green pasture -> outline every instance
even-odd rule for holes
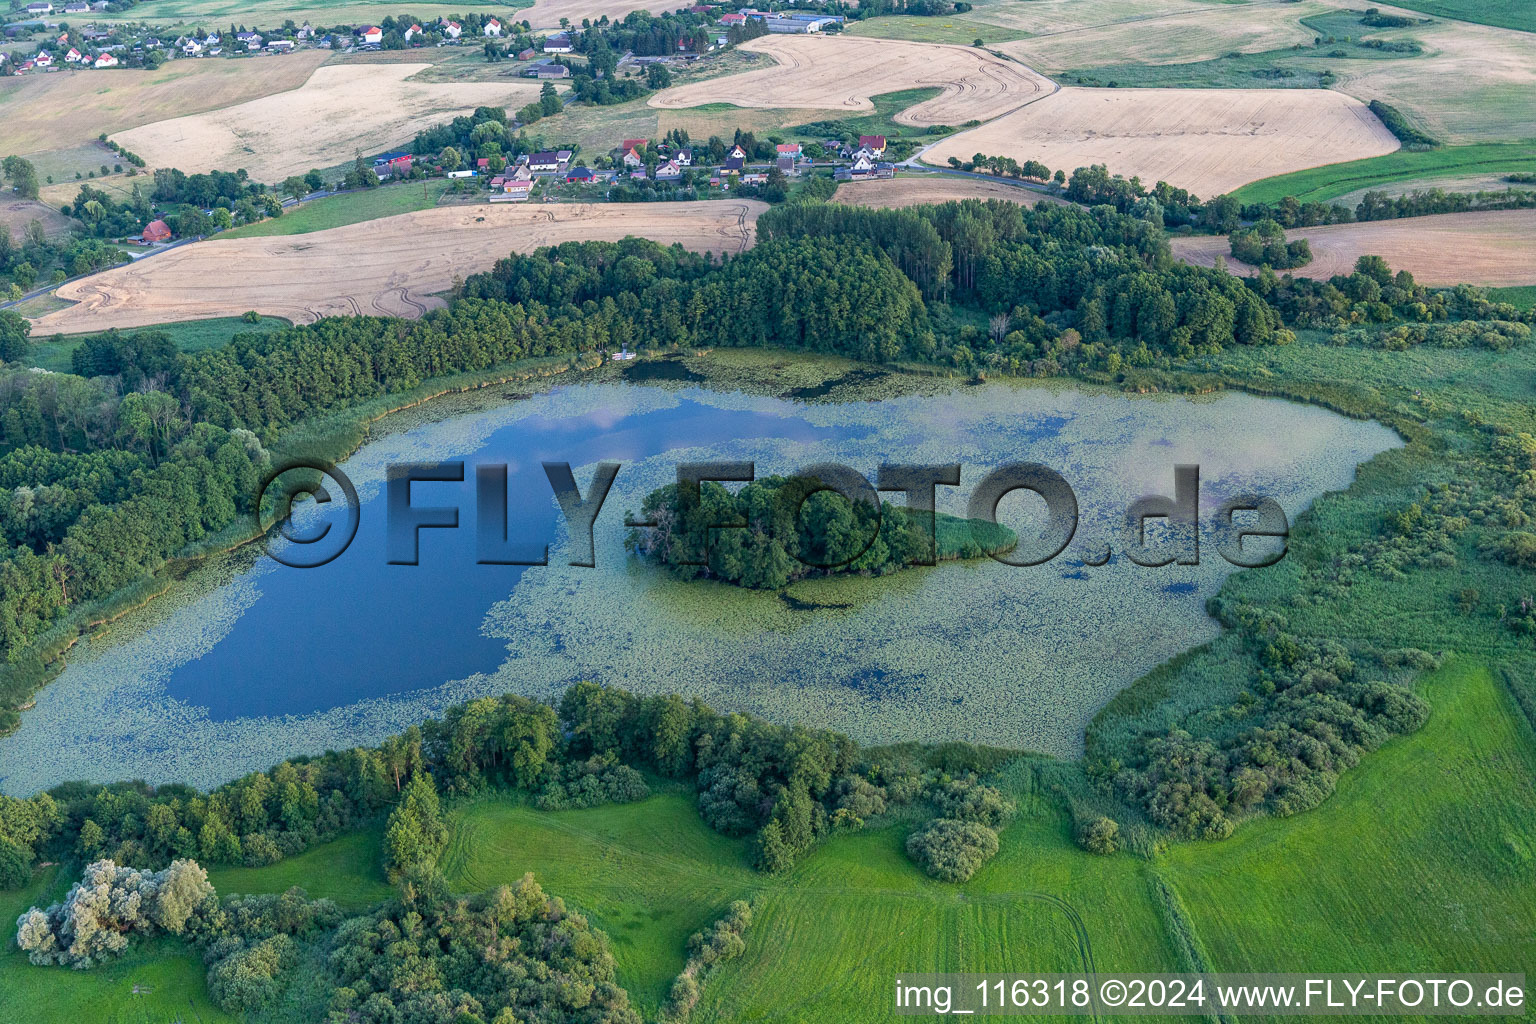
[[[238,317],[226,317],[162,324],[130,329],[130,333],[141,331],[162,331],[169,335],[181,352],[195,352],[218,347],[228,343],[237,333],[263,333],[291,326],[287,320],[264,315],[258,323],[252,324]],[[71,372],[71,357],[83,335],[35,338],[28,356],[28,364],[57,372]]]
[[[220,239],[257,236],[273,236],[303,234],[435,207],[450,183],[446,178],[394,183],[376,188],[314,199],[286,209],[281,217],[270,218],[220,233]]]
[[[1497,143],[1445,147],[1424,151],[1401,150],[1382,156],[1327,165],[1277,176],[1250,183],[1232,193],[1244,203],[1273,203],[1290,195],[1304,201],[1325,202],[1358,190],[1399,182],[1423,179],[1426,187],[1432,187],[1435,179],[1475,173],[1508,173],[1536,171],[1536,143]]]

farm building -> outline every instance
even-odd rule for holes
[[[51,3],[46,1],[29,3],[26,8],[26,14],[34,16],[52,14],[54,9]]]
[[[530,47],[519,51],[516,55],[516,59],[520,61],[527,61],[532,60],[537,56],[537,52],[534,48]]]
[[[798,18],[777,16],[762,16],[761,20],[770,33],[785,34],[806,34],[820,32],[825,26],[837,23],[831,18],[819,18],[812,20]]]
[[[568,67],[549,60],[532,66],[522,72],[523,76],[543,80],[557,80],[569,77],[570,72]]]
[[[90,5],[82,0],[76,0],[65,5],[63,9],[64,13],[69,14],[86,13],[90,11]]]
[[[721,16],[720,20],[721,24],[735,26],[744,25],[747,19],[746,15],[739,13],[732,13]]]
[[[569,53],[573,51],[572,41],[568,34],[560,33],[546,38],[543,44],[543,53]]]
[[[859,147],[868,151],[877,157],[883,154],[887,144],[886,136],[881,135],[860,135],[859,140]]]
[[[165,221],[157,219],[150,222],[144,229],[141,235],[141,240],[147,244],[167,242],[171,239],[172,233]]]

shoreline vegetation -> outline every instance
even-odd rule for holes
[[[780,591],[798,579],[853,573],[878,576],[913,566],[973,559],[1009,552],[1018,544],[1015,532],[996,523],[912,510],[885,502],[850,501],[833,493],[821,480],[793,479],[774,476],[749,483],[733,494],[719,483],[704,482],[692,499],[684,501],[678,484],[665,485],[645,497],[641,510],[656,527],[630,530],[625,547],[643,559],[659,564],[682,579],[713,579],[748,588]],[[712,524],[742,522],[744,529],[711,530]],[[711,535],[706,557],[701,538]]]

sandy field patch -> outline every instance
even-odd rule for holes
[[[662,91],[648,100],[650,107],[679,109],[721,102],[756,108],[811,108],[850,111],[873,111],[872,96],[919,87],[941,87],[943,94],[898,113],[894,120],[909,125],[960,124],[972,119],[990,119],[1049,94],[1053,84],[1024,66],[971,47],[907,42],[847,36],[822,37],[777,35],[762,37],[743,44],[743,48],[773,56],[779,65]]]
[[[90,142],[104,132],[113,133],[168,118],[207,111],[299,87],[330,55],[321,51],[304,51],[287,55],[236,60],[211,59],[170,61],[157,70],[62,71],[50,74],[0,78],[0,156],[61,149]]]
[[[941,141],[922,157],[928,164],[944,164],[951,155],[964,161],[976,153],[1040,160],[1053,169],[1073,170],[1090,164],[1105,163],[1113,174],[1138,175],[1149,186],[1161,179],[1205,197],[1223,194],[1253,180],[1330,163],[1385,154],[1397,150],[1399,143],[1361,102],[1328,90],[1092,89],[1069,87],[990,123]]]
[[[1409,270],[1420,284],[1449,287],[1461,283],[1498,287],[1536,284],[1536,209],[1449,214],[1385,221],[1294,229],[1287,232],[1288,239],[1307,238],[1314,260],[1292,273],[1318,279],[1350,273],[1360,255],[1381,255],[1393,269]],[[1175,256],[1192,263],[1211,267],[1219,254],[1235,273],[1253,270],[1230,257],[1227,237],[1178,237],[1170,240]]]
[[[1062,199],[1029,189],[993,181],[945,175],[923,175],[862,182],[849,182],[840,185],[833,197],[833,202],[875,208],[897,208],[970,199],[997,199],[1029,205],[1039,202],[1064,203]]]
[[[303,323],[328,315],[391,315],[413,317],[444,304],[432,294],[448,290],[454,278],[485,270],[509,254],[574,240],[614,240],[633,235],[708,252],[739,252],[754,241],[753,223],[767,205],[749,199],[687,203],[487,205],[427,210],[302,235],[256,237],[195,243],[62,286],[56,294],[77,304],[34,320],[34,334],[73,333],[233,315],[253,310]]]
[[[174,166],[188,173],[245,168],[255,180],[271,183],[312,168],[327,168],[350,160],[355,153],[372,154],[410,139],[417,131],[490,104],[515,109],[538,97],[540,86],[535,82],[450,84],[411,82],[408,77],[430,66],[424,63],[386,64],[340,64],[319,68],[298,88],[205,113],[157,122],[114,135],[115,140],[157,166]]]

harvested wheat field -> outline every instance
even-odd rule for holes
[[[967,161],[975,152],[1041,161],[1053,169],[1071,170],[1091,164],[1106,164],[1111,173],[1139,177],[1149,186],[1161,179],[1205,197],[1226,193],[1248,182],[1280,173],[1393,152],[1400,144],[1362,102],[1328,90],[1065,89],[981,127],[945,139],[924,154],[925,162],[942,165],[951,156]]]
[[[1307,238],[1314,256],[1311,262],[1292,273],[1318,279],[1350,273],[1360,255],[1381,255],[1394,270],[1408,270],[1420,283],[1433,286],[1451,286],[1462,283],[1496,287],[1536,284],[1536,209],[1437,215],[1396,220],[1295,229],[1287,232],[1288,239]],[[1172,239],[1173,254],[1191,263],[1210,267],[1220,255],[1235,273],[1253,270],[1230,257],[1227,237],[1184,237]]]
[[[233,315],[251,310],[308,323],[322,316],[359,314],[415,317],[444,303],[432,295],[449,289],[454,278],[489,269],[501,257],[567,241],[617,239],[632,235],[709,252],[739,252],[754,240],[753,224],[766,205],[752,200],[706,202],[623,204],[480,205],[422,211],[302,235],[214,240],[187,245],[59,287],[57,296],[77,303],[33,321],[36,334],[73,333]]]
[[[779,65],[664,90],[647,101],[652,108],[679,109],[720,102],[752,108],[808,108],[871,112],[873,96],[912,88],[939,87],[943,93],[896,114],[895,120],[908,125],[962,124],[971,119],[991,119],[1049,94],[1053,84],[1024,66],[971,47],[908,42],[846,36],[774,35],[752,40],[741,47],[773,57]]]
[[[1062,199],[1029,189],[1000,182],[946,175],[925,175],[863,182],[848,182],[840,185],[833,197],[833,202],[875,208],[900,208],[968,199],[997,199],[1029,205],[1039,202],[1064,203]]]
[[[1311,45],[1317,32],[1302,25],[1300,18],[1328,11],[1332,5],[1308,0],[1299,3],[1212,5],[1205,3],[1159,3],[1122,7],[1118,12],[1104,11],[1105,20],[1033,32],[1028,38],[1000,43],[995,48],[1049,72],[1111,64],[1169,64],[1209,60],[1234,52],[1244,53],[1277,50],[1296,44]],[[1036,0],[1027,5],[1038,13],[1052,9],[1047,4]]]
[[[516,20],[528,20],[535,30],[558,27],[563,16],[576,25],[588,18],[596,24],[605,16],[615,22],[622,21],[630,12],[642,10],[657,14],[677,9],[677,2],[665,0],[577,0],[537,0],[533,5],[515,12]]]
[[[329,55],[322,51],[305,51],[282,56],[244,60],[174,60],[155,70],[67,71],[21,77],[0,77],[0,156],[31,153],[66,148],[95,140],[102,132],[112,133],[166,119],[212,110],[299,87]]]
[[[540,86],[534,82],[445,84],[408,81],[409,77],[431,65],[422,63],[333,65],[319,68],[299,88],[206,113],[162,121],[117,134],[113,139],[157,166],[174,166],[188,173],[244,167],[255,180],[271,183],[312,168],[325,168],[349,161],[357,153],[372,153],[409,139],[418,131],[487,105],[517,108],[538,97]]]

